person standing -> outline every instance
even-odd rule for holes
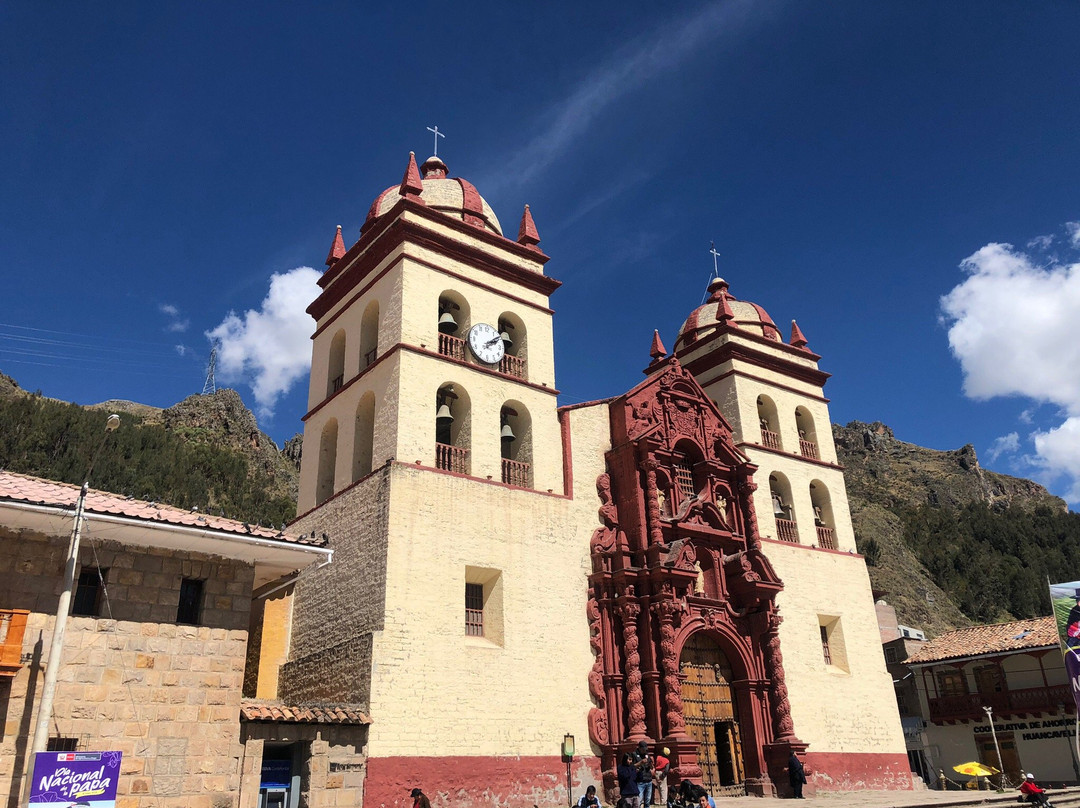
[[[667,777],[670,766],[669,749],[665,747],[661,751],[655,758],[655,765],[654,790],[658,798],[660,806],[667,806]]]
[[[803,799],[803,786],[807,781],[804,766],[793,750],[789,758],[788,766],[789,782],[793,792],[793,798]]]
[[[634,754],[628,752],[623,756],[622,764],[617,767],[617,773],[620,791],[621,801],[626,808],[640,808],[640,797],[637,779],[638,770],[635,764]]]
[[[645,808],[651,804],[652,794],[654,761],[648,749],[648,742],[643,740],[638,743],[635,755],[635,765],[637,769],[637,779],[641,808]]]

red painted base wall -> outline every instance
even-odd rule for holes
[[[434,807],[475,808],[551,808],[567,804],[566,784],[567,768],[562,757],[481,757],[455,756],[451,757],[406,757],[368,758],[364,791],[364,808],[411,808],[412,802],[409,793],[413,787],[421,787]],[[602,794],[599,757],[574,757],[571,768],[573,796],[577,800],[588,784],[596,784]]]
[[[419,786],[429,798],[434,808],[545,808],[566,805],[566,764],[561,757],[455,757],[396,757],[368,759],[363,808],[412,808],[409,792]],[[912,790],[913,782],[906,755],[873,754],[807,753],[804,761],[811,770],[810,783],[817,791],[883,790]],[[599,757],[575,757],[572,766],[572,788],[575,801],[589,784],[595,784],[602,794]]]
[[[823,753],[806,752],[804,763],[813,772],[807,779],[817,790],[826,791],[883,790],[913,790],[913,777],[906,755],[868,753],[859,754]]]

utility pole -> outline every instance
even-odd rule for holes
[[[987,714],[990,726],[998,763],[999,775],[998,791],[1003,790],[1003,784],[1004,772],[1001,755],[993,719],[992,707],[984,705],[983,709]]]
[[[207,369],[207,373],[202,392],[202,395],[213,395],[216,391],[215,373],[216,365],[217,349],[215,344],[211,350]]]
[[[63,643],[70,607],[78,556],[86,497],[89,489],[89,477],[98,454],[103,447],[107,435],[119,426],[120,420],[119,415],[111,414],[107,418],[106,433],[91,459],[90,467],[76,503],[76,513],[67,551],[64,587],[59,598],[50,649],[45,668],[45,675],[31,750],[32,754],[46,750],[56,688],[61,661]]]

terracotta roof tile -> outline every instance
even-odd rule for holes
[[[243,702],[241,706],[241,720],[249,722],[266,722],[291,723],[366,725],[372,723],[368,715],[352,705],[308,705],[290,706],[279,703],[255,702]]]
[[[140,520],[214,530],[233,534],[281,541],[287,543],[326,546],[326,540],[314,536],[302,537],[285,533],[272,528],[261,527],[226,518],[183,509],[160,503],[144,501],[90,488],[87,496],[85,509],[88,514],[108,514]],[[0,470],[0,502],[9,501],[54,507],[74,507],[78,498],[80,486]]]
[[[912,656],[905,660],[905,664],[916,664],[964,657],[968,657],[1058,645],[1056,622],[1052,616],[1038,618],[991,625],[975,626],[950,632],[930,640]]]

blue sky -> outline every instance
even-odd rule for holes
[[[5,304],[0,315],[0,369],[29,389],[84,404],[119,397],[164,407],[201,390],[211,331],[234,350],[218,381],[236,386],[278,443],[302,428],[310,325],[302,315],[313,274],[296,268],[320,267],[338,223],[351,244],[376,193],[400,180],[410,150],[427,157],[434,123],[448,135],[439,148],[451,171],[474,182],[510,231],[529,202],[560,290],[555,295],[557,380],[566,404],[619,393],[640,380],[654,327],[670,348],[681,321],[700,301],[712,269],[709,242],[715,240],[733,294],[764,305],[782,329],[795,317],[827,370],[833,421],[884,420],[901,439],[944,450],[973,442],[985,466],[1038,479],[1080,503],[1080,342],[1072,322],[1080,308],[1080,164],[1076,142],[1080,112],[1075,51],[1080,5],[1067,1],[1026,4],[989,0],[802,3],[725,0],[716,3],[370,4],[243,5],[6,3],[0,6],[0,260]]]

